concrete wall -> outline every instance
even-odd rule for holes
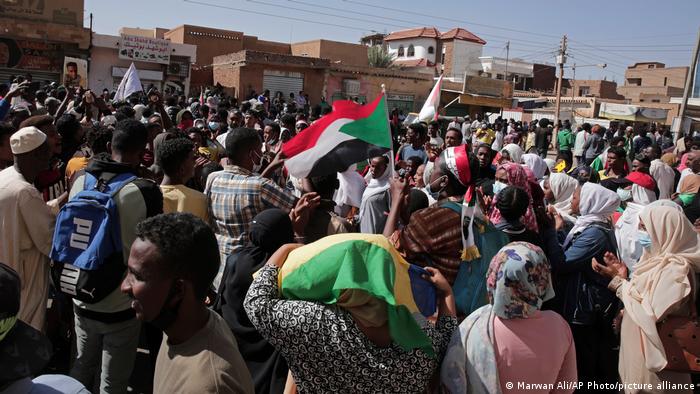
[[[336,63],[354,66],[368,66],[368,47],[360,44],[356,44],[326,40],[314,40],[305,42],[293,43],[291,46],[291,54],[297,56],[304,56],[328,59]]]
[[[620,100],[626,98],[617,93],[617,85],[614,81],[596,80],[565,80],[563,84],[564,89],[562,94],[566,96],[572,96],[572,87],[574,96],[579,96],[580,89],[583,87],[589,87],[589,95],[600,98]]]
[[[457,79],[462,79],[465,74],[466,69],[466,75],[476,76],[481,69],[481,63],[479,59],[482,55],[483,51],[483,46],[479,44],[463,40],[453,40],[452,61],[452,72]]]
[[[413,38],[398,40],[394,40],[387,42],[388,52],[396,57],[396,60],[405,60],[422,59],[424,58],[436,64],[440,59],[438,49],[438,40],[433,38],[427,38],[419,37],[417,38]],[[408,49],[411,44],[414,45],[415,53],[412,57],[407,56]],[[400,46],[404,46],[404,56],[398,58],[398,49]],[[428,54],[428,49],[431,45],[434,49],[434,54]]]
[[[33,21],[40,21],[72,26],[79,27],[83,27],[84,11],[84,0],[53,0],[31,1],[3,0],[1,5],[3,17],[15,19],[25,19]],[[7,26],[0,23],[3,28]]]
[[[61,24],[32,21],[25,19],[5,17],[5,13],[0,16],[0,28],[2,32],[1,36],[11,38],[37,40],[75,44],[81,49],[86,49],[89,47],[90,37],[89,29],[81,27]]]

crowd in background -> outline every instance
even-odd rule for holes
[[[697,229],[700,225],[700,136],[682,135],[674,141],[669,130],[656,125],[613,122],[608,126],[539,120],[524,122],[496,118],[490,123],[485,114],[406,124],[396,108],[387,113],[394,145],[393,154],[372,157],[341,172],[299,179],[287,173],[282,145],[334,110],[325,99],[313,104],[304,92],[290,95],[251,92],[241,103],[214,87],[198,97],[163,94],[151,87],[121,103],[112,101],[113,94],[46,84],[30,90],[31,80],[0,85],[0,285],[4,306],[0,313],[0,351],[21,345],[29,352],[4,361],[16,365],[0,378],[0,390],[49,384],[66,392],[127,392],[139,349],[147,351],[148,361],[141,372],[149,376],[153,392],[282,392],[293,388],[301,392],[512,392],[508,382],[554,385],[538,392],[573,392],[577,381],[610,391],[639,392],[632,384],[648,385],[641,392],[666,392],[659,382],[690,391],[691,374],[667,357],[670,342],[659,335],[660,322],[670,317],[691,319],[695,316],[696,272],[700,267]],[[389,298],[377,298],[372,280],[351,292],[341,285],[321,303],[315,298],[289,298],[282,287],[282,272],[313,243],[329,261],[353,254],[333,237],[339,234],[368,242],[413,267],[435,289],[429,302],[436,304],[435,314],[395,325]],[[54,263],[63,244],[79,244],[84,225],[63,220],[87,191],[108,189],[118,246],[109,255],[119,262],[91,289],[76,271],[76,292],[102,293],[96,302],[67,293],[65,279],[75,262]],[[418,324],[428,347],[398,346],[396,336]],[[354,257],[369,267],[385,261],[368,251]],[[373,270],[376,282],[389,289],[393,282]],[[326,274],[341,284],[342,270]]]

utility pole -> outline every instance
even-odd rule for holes
[[[675,142],[679,137],[679,133],[683,127],[688,100],[690,93],[692,82],[695,78],[698,60],[698,55],[700,51],[700,29],[699,29],[695,47],[693,53],[687,77],[686,78],[682,102],[679,113],[679,122],[676,122],[673,132]]]
[[[558,79],[556,95],[555,116],[555,126],[560,119],[560,113],[561,97],[563,78],[564,69],[564,65],[566,62],[567,38],[565,34],[562,39],[559,54],[556,58],[556,60],[559,66],[559,75]],[[552,139],[552,144],[556,150],[557,144],[557,136],[555,132]]]
[[[508,72],[509,54],[509,46],[510,42],[508,40],[506,43],[506,60],[505,67],[504,80],[507,81],[508,81]]]
[[[574,117],[574,106],[575,90],[574,88],[576,71],[576,63],[574,63],[572,67],[572,83],[571,104],[571,110],[572,118]],[[573,125],[574,119],[571,119]]]

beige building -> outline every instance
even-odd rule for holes
[[[688,72],[688,67],[666,67],[665,64],[657,62],[641,62],[628,67],[625,73],[625,84],[617,89],[616,91],[634,104],[643,103],[669,103],[671,97],[678,96],[682,96],[686,77]]]

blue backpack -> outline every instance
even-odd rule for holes
[[[50,256],[51,260],[51,275],[57,290],[66,295],[87,303],[94,303],[103,299],[119,286],[123,278],[126,267],[123,261],[123,254],[120,223],[115,196],[123,187],[138,178],[132,174],[128,173],[119,174],[107,179],[97,178],[86,171],[83,189],[62,207],[57,217]]]

